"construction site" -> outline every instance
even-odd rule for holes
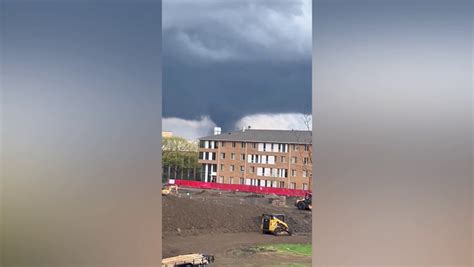
[[[167,190],[163,195],[163,205],[162,214],[163,258],[169,258],[185,255],[195,254],[206,255],[206,259],[212,258],[212,263],[208,264],[184,265],[173,263],[165,266],[311,266],[311,242],[312,214],[311,209],[296,201],[304,201],[303,197],[294,197],[278,196],[274,194],[263,194],[191,188],[179,188],[179,190]],[[302,246],[305,250],[290,250]],[[278,214],[275,218],[271,216]],[[267,217],[263,219],[265,213]]]
[[[163,155],[163,207],[162,211],[163,259],[162,267],[197,266],[311,266],[312,197],[311,193],[312,167],[312,131],[253,129],[249,126],[238,130],[222,133],[220,127],[215,127],[213,135],[203,137],[193,144],[182,138],[176,137],[164,138]]]

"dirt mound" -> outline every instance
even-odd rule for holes
[[[203,190],[202,191],[195,193],[195,195],[204,196],[219,196],[221,195],[220,192],[211,191]]]
[[[250,195],[246,195],[245,198],[264,198],[264,195],[258,194],[248,194]]]
[[[184,197],[168,196],[163,198],[163,235],[189,235],[223,233],[258,232],[260,219],[262,213],[281,213],[286,214],[286,220],[294,233],[311,233],[311,212],[300,211],[293,207],[282,208],[280,207],[273,207],[270,203],[261,204],[252,200],[252,197],[246,198],[239,198],[231,197],[231,194],[205,191],[197,193],[195,197]],[[208,194],[213,197],[207,197]]]

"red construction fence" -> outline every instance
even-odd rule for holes
[[[170,180],[169,183],[177,185],[181,187],[186,187],[203,189],[207,189],[229,191],[234,191],[254,193],[261,194],[273,194],[287,196],[306,196],[304,195],[310,191],[304,190],[291,189],[283,188],[276,188],[270,187],[254,186],[235,184],[224,184],[220,183],[204,182],[188,180]]]

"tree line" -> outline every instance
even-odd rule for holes
[[[174,137],[162,137],[162,162],[163,172],[162,181],[165,182],[169,179],[200,180],[201,165],[198,162],[198,144],[194,142],[190,142],[182,137],[172,136]]]

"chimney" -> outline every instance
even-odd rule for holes
[[[214,127],[214,135],[218,135],[221,134],[221,127]]]

